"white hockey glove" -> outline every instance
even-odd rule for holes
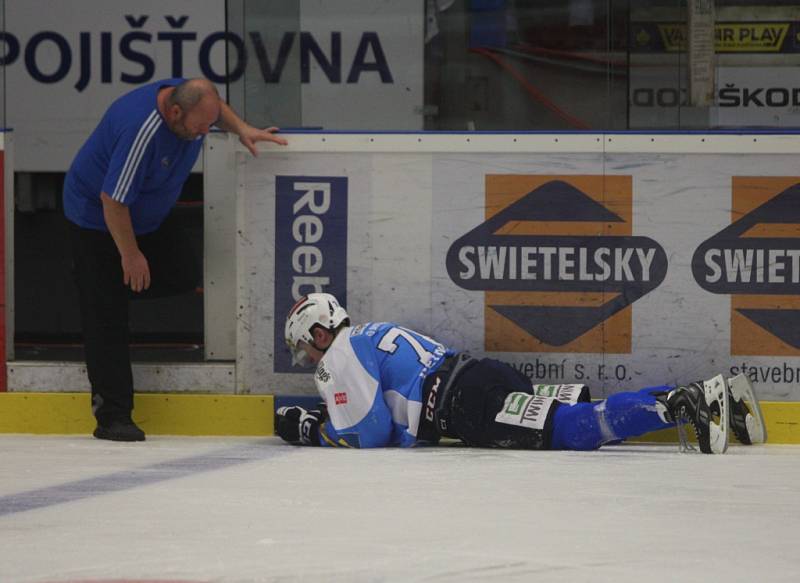
[[[276,433],[284,440],[295,445],[306,445],[319,446],[319,427],[325,416],[323,412],[319,410],[308,411],[298,406],[280,407],[276,412]]]

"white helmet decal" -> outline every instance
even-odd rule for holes
[[[314,347],[313,329],[318,326],[331,331],[335,330],[343,322],[350,319],[348,314],[333,295],[326,293],[312,293],[300,298],[290,310],[285,325],[285,340],[291,351],[293,364],[305,367],[313,363],[304,350],[299,347],[299,342],[303,341]]]

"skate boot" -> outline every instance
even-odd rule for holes
[[[668,420],[676,423],[680,442],[680,451],[690,451],[695,449],[688,443],[684,423],[689,422],[694,428],[700,449],[703,453],[714,454],[726,453],[728,442],[729,410],[729,398],[726,381],[721,374],[709,380],[678,387],[670,391],[656,396],[657,400],[667,408]]]
[[[728,379],[730,406],[730,425],[738,441],[746,445],[765,443],[767,439],[767,432],[758,399],[748,377],[742,374]]]

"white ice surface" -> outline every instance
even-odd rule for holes
[[[403,450],[348,451],[285,446],[276,438],[257,439],[152,437],[140,444],[116,444],[85,437],[0,436],[0,583],[103,581],[181,581],[219,583],[275,581],[419,581],[439,583],[462,581],[726,581],[800,581],[800,446],[732,447],[725,456],[677,453],[675,445],[617,445],[591,453],[482,450],[455,447]]]

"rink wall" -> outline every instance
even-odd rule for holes
[[[133,419],[150,435],[223,436],[269,436],[274,434],[274,411],[277,406],[297,404],[307,407],[315,406],[316,399],[311,397],[259,395],[143,394],[136,394]],[[0,393],[0,433],[37,434],[73,434],[90,435],[96,425],[92,414],[89,393]],[[762,404],[770,444],[800,444],[800,403],[767,401]],[[665,430],[649,434],[633,441],[648,442],[677,442],[676,430]],[[731,444],[736,442],[731,435]]]
[[[503,359],[540,382],[586,382],[597,399],[622,390],[744,372],[752,377],[763,401],[772,443],[800,443],[800,173],[797,168],[800,140],[797,134],[706,133],[702,134],[436,134],[288,133],[289,147],[264,146],[254,159],[230,135],[210,135],[205,146],[205,280],[206,356],[220,362],[186,365],[134,365],[138,399],[135,417],[150,433],[184,433],[191,429],[169,420],[152,424],[139,413],[147,408],[193,407],[191,416],[210,433],[271,433],[273,420],[262,417],[263,398],[308,399],[314,392],[311,374],[291,369],[283,342],[283,317],[299,294],[321,289],[332,292],[345,303],[354,321],[391,320],[415,328],[459,349]],[[91,421],[87,404],[78,424],[54,417],[53,410],[88,397],[80,393],[0,401],[0,431],[83,432]],[[10,397],[45,391],[86,391],[85,373],[80,366],[12,363]],[[253,427],[236,419],[260,418]]]
[[[764,400],[800,402],[800,134],[317,134],[290,135],[288,149],[267,147],[258,158],[249,157],[229,138],[219,136],[216,154],[235,148],[236,220],[238,286],[236,292],[236,382],[240,391],[312,394],[311,376],[291,368],[283,340],[283,317],[300,294],[324,289],[340,297],[355,322],[395,320],[457,348],[506,360],[539,382],[586,382],[598,398],[622,390],[744,372],[753,378]]]
[[[136,394],[134,405],[134,419],[148,434],[177,435],[215,435],[246,436],[272,435],[274,431],[274,401],[273,396],[176,394]],[[19,393],[0,394],[0,433],[75,434],[90,435],[97,425],[91,413],[91,401],[89,393]]]
[[[13,319],[13,285],[9,285],[8,275],[13,273],[13,256],[9,251],[13,249],[13,208],[14,200],[13,177],[14,161],[13,134],[10,130],[0,129],[0,219],[0,263],[0,302],[2,306],[0,310],[0,355],[4,356],[0,362],[0,393],[7,391],[7,370],[6,363],[10,354],[13,341],[12,327],[7,324]]]

